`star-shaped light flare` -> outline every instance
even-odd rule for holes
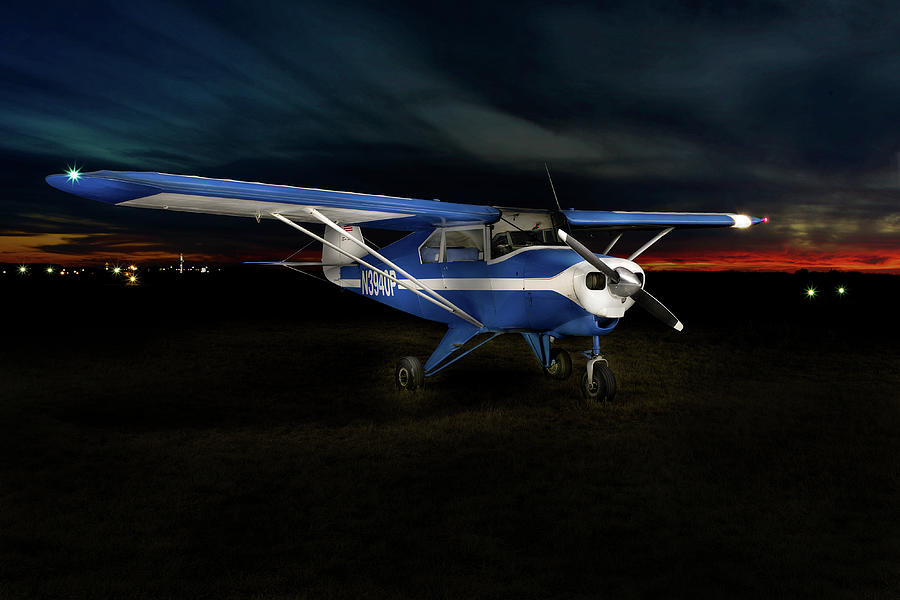
[[[67,165],[66,173],[68,182],[74,184],[78,183],[81,177],[81,170],[75,163],[72,167]]]

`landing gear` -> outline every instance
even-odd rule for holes
[[[593,374],[590,383],[587,370],[582,377],[581,390],[583,397],[588,400],[600,402],[605,401],[610,402],[614,399],[616,392],[616,380],[611,370],[605,362],[596,362],[593,367]]]
[[[565,380],[569,378],[572,372],[572,361],[570,355],[565,349],[553,348],[550,352],[550,365],[544,369],[544,373],[551,378],[559,380]]]
[[[583,397],[591,401],[605,401],[610,402],[614,399],[616,392],[616,380],[607,362],[600,354],[599,336],[593,336],[593,345],[591,350],[584,353],[588,360],[580,386]]]
[[[398,389],[412,391],[423,386],[424,380],[424,369],[419,359],[412,356],[409,356],[399,359],[395,372],[395,381]]]

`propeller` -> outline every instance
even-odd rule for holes
[[[558,230],[558,237],[590,264],[607,277],[609,290],[613,295],[623,298],[631,297],[638,304],[652,315],[667,325],[679,331],[683,330],[683,323],[658,300],[648,292],[643,289],[643,283],[635,273],[624,267],[611,268],[575,238],[562,230]]]

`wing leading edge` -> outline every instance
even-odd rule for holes
[[[299,221],[319,222],[308,214],[312,207],[337,222],[348,224],[363,224],[372,227],[407,231],[445,226],[492,223],[499,219],[500,211],[494,207],[337,191],[150,172],[104,171],[82,173],[76,178],[61,174],[47,176],[46,182],[56,188],[85,198],[117,205],[225,215],[264,218],[275,212]]]

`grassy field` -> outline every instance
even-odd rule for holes
[[[393,364],[405,354],[427,357],[444,332],[441,326],[405,316],[299,277],[212,285],[6,287],[6,331],[0,357],[0,597],[73,598],[240,598],[493,597],[544,598],[664,596],[760,596],[900,597],[900,354],[897,350],[896,278],[858,278],[852,287],[859,300],[806,303],[794,288],[805,282],[794,276],[651,274],[648,285],[687,325],[684,334],[671,333],[634,310],[602,346],[619,381],[620,396],[614,405],[581,401],[574,383],[546,380],[520,336],[503,336],[431,379],[423,391],[401,395],[392,387]],[[585,339],[559,342],[573,353],[588,347]]]

